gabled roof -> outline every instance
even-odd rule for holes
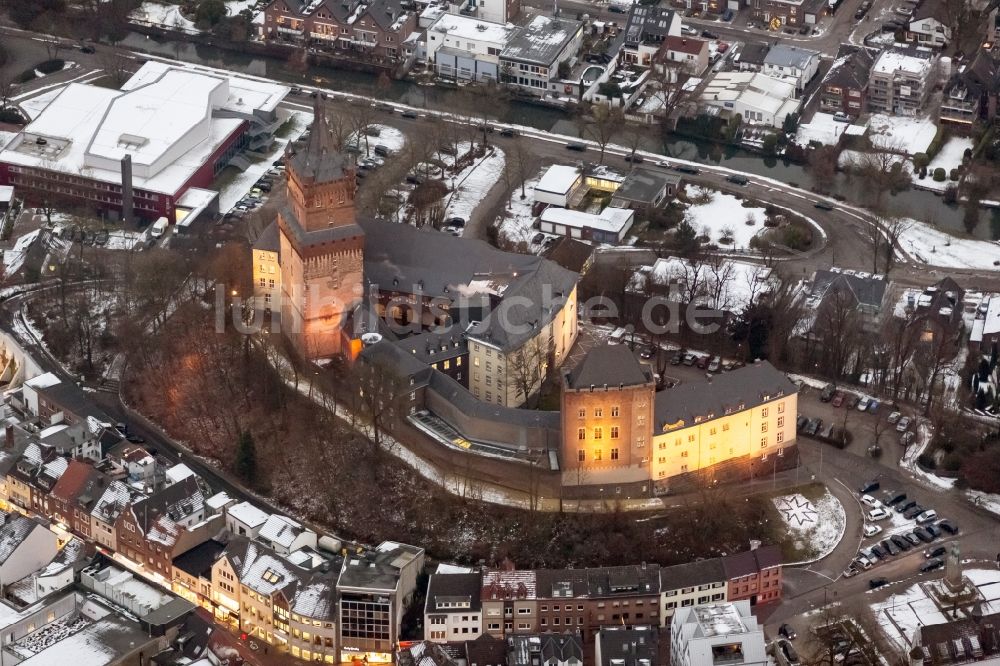
[[[668,50],[689,54],[696,55],[708,49],[708,41],[684,36],[671,36],[666,37],[665,44]]]
[[[812,291],[814,295],[820,295],[825,299],[827,294],[832,293],[831,290],[847,290],[859,304],[874,307],[881,307],[887,286],[887,280],[870,277],[864,277],[822,269],[815,271]]]
[[[925,0],[916,7],[912,16],[910,19],[910,23],[927,18],[932,18],[936,19],[946,27],[950,27],[949,23],[947,10],[942,0]]]
[[[820,53],[816,51],[785,44],[778,43],[771,48],[763,60],[765,65],[803,69],[807,68],[811,60],[820,58]]]
[[[831,85],[849,89],[863,90],[867,86],[872,66],[874,62],[872,55],[866,48],[846,45],[841,45],[836,59],[823,80],[823,85]]]
[[[665,566],[660,569],[661,590],[666,591],[688,587],[726,581],[726,575],[723,565],[722,558],[713,558],[670,566]]]
[[[38,522],[21,514],[5,513],[0,512],[2,516],[2,524],[0,524],[0,565],[6,562],[9,557],[15,552],[28,537],[35,528],[40,527]]]
[[[506,649],[505,642],[484,632],[474,640],[465,642],[465,653],[468,666],[506,666]]]
[[[740,62],[755,65],[763,65],[765,59],[770,49],[770,45],[762,42],[748,42],[742,48],[739,54]]]
[[[640,363],[627,344],[609,344],[605,343],[592,348],[587,354],[566,376],[567,386],[572,389],[583,390],[592,387],[614,388],[620,385],[627,386],[638,386],[649,384],[654,380],[648,367]]]
[[[630,628],[611,625],[601,628],[596,639],[599,643],[602,662],[596,666],[651,666],[658,661],[657,645],[658,641],[658,633],[655,627],[640,627]]]
[[[468,603],[468,607],[464,606],[452,609],[456,612],[461,611],[477,611],[481,609],[480,591],[481,589],[482,577],[480,573],[471,573],[467,574],[432,574],[428,586],[426,612],[430,613],[439,612],[436,606],[438,601]]]
[[[94,468],[91,464],[78,460],[70,460],[67,468],[53,488],[50,494],[55,498],[67,503],[73,504],[80,503],[89,508],[102,494],[109,481],[106,476]]]
[[[568,236],[559,236],[554,244],[546,251],[545,256],[550,260],[568,270],[581,274],[590,260],[594,250],[592,245],[573,239]]]
[[[211,578],[211,569],[226,548],[224,544],[216,540],[210,539],[194,547],[173,559],[172,565],[194,577]]]
[[[159,520],[163,517],[175,522],[203,509],[203,496],[197,477],[189,477],[181,481],[166,487],[156,493],[133,504],[132,511],[139,528],[145,535],[149,535],[154,529],[159,530],[165,529],[170,530],[170,526]]]
[[[253,249],[268,252],[276,252],[280,251],[279,232],[277,221],[275,220],[270,223],[264,230],[253,244]]]

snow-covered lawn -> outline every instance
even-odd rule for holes
[[[835,121],[832,114],[822,113],[816,113],[809,123],[800,124],[794,141],[803,147],[808,145],[810,141],[815,141],[824,145],[834,145],[839,141],[842,134],[851,124]]]
[[[973,142],[971,138],[965,137],[953,137],[948,140],[927,167],[927,176],[922,179],[918,179],[913,182],[922,188],[938,191],[944,191],[948,185],[957,185],[957,181],[953,181],[949,178],[941,182],[935,181],[932,176],[935,168],[942,168],[949,176],[951,170],[961,165],[965,150],[973,148]]]
[[[367,144],[372,150],[377,145],[383,145],[395,154],[404,148],[407,139],[401,130],[390,126],[379,124],[372,124],[370,127],[372,131],[378,131],[380,135],[376,136],[371,135],[367,136]],[[364,136],[360,136],[358,132],[354,132],[349,137],[347,141],[351,143],[356,142],[364,154],[366,144],[366,140]]]
[[[259,1],[257,0],[226,0],[227,12],[229,16],[234,16],[247,9],[254,9]]]
[[[190,33],[200,33],[193,23],[182,15],[178,6],[171,4],[163,4],[146,0],[139,8],[132,12],[131,18],[136,21],[149,23]]]
[[[866,164],[866,159],[872,159],[865,157],[870,154],[863,151],[853,150],[843,150],[838,157],[838,164],[841,168],[852,167],[850,166],[860,167]],[[912,164],[904,155],[892,155],[888,157],[889,162],[893,164],[901,162],[906,170],[912,173]],[[882,160],[879,158],[875,164],[881,164]],[[869,160],[867,164],[873,164]]]
[[[877,147],[901,151],[910,154],[925,152],[938,130],[932,118],[924,118],[889,116],[875,113],[869,121],[869,136],[873,144]]]
[[[461,217],[468,223],[476,207],[485,200],[491,188],[503,178],[505,163],[504,153],[498,148],[492,147],[493,152],[487,155],[473,165],[463,170],[455,179],[456,191],[451,194],[445,212],[446,219],[453,216]]]
[[[786,524],[789,533],[795,540],[795,545],[798,550],[812,552],[812,559],[819,559],[831,552],[841,540],[846,526],[846,515],[843,507],[833,495],[827,491],[815,503],[798,493],[776,497],[772,500],[779,514]]]
[[[31,246],[38,238],[41,230],[37,229],[19,237],[12,248],[3,252],[4,277],[7,277],[15,273],[21,268]]]
[[[245,171],[239,174],[220,189],[219,196],[219,211],[228,212],[252,187],[255,182],[262,176],[283,153],[288,142],[295,139],[303,133],[305,129],[312,121],[312,114],[298,111],[293,111],[288,115],[294,125],[292,131],[287,134],[286,138],[275,138],[274,148],[268,153],[266,158],[252,165]],[[283,110],[279,109],[278,113],[283,114]]]
[[[145,239],[147,234],[143,232],[137,232],[120,230],[110,232],[108,241],[104,248],[112,250],[130,250]]]
[[[533,227],[534,221],[532,210],[534,199],[534,191],[540,180],[540,176],[526,181],[524,188],[525,198],[521,199],[521,187],[515,187],[510,198],[508,211],[499,228],[499,236],[514,244],[524,242],[529,245],[529,250],[536,253],[543,248],[543,243],[533,244],[532,239],[539,231]]]
[[[689,199],[699,199],[706,195],[710,198],[707,203],[690,206],[686,212],[687,220],[698,233],[707,235],[712,242],[717,242],[722,247],[734,249],[747,249],[752,238],[764,229],[765,209],[758,207],[743,207],[743,201],[732,195],[696,186],[687,188]],[[726,244],[719,241],[726,236],[732,239],[731,243]],[[753,224],[746,223],[752,218]]]
[[[909,225],[900,237],[899,241],[903,249],[919,262],[931,265],[952,268],[967,268],[985,270],[1000,270],[1000,265],[993,264],[1000,261],[1000,244],[990,241],[960,238],[939,230],[928,224],[914,220],[908,220]]]
[[[967,490],[966,494],[970,501],[976,505],[980,506],[997,515],[1000,516],[1000,495],[971,490]]]

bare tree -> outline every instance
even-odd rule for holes
[[[550,352],[549,348],[550,344],[546,344],[544,333],[540,333],[523,344],[520,349],[507,353],[507,370],[508,382],[513,381],[518,399],[523,398],[526,403],[530,402],[544,379],[545,370]]]
[[[675,129],[678,118],[683,114],[682,109],[686,104],[689,96],[688,83],[692,76],[692,66],[686,62],[679,62],[667,61],[654,64],[651,75],[652,79],[650,87],[651,93],[659,100],[662,111],[662,126],[665,131],[671,132]]]
[[[131,65],[132,61],[125,56],[123,52],[115,48],[107,48],[100,51],[99,61],[103,70],[104,70],[116,87],[121,87],[131,75]]]
[[[618,107],[612,107],[605,104],[592,104],[584,109],[585,116],[583,128],[583,134],[592,138],[599,146],[599,162],[603,163],[606,147],[619,133],[624,123],[623,111]]]
[[[881,148],[865,153],[854,163],[853,168],[861,177],[863,186],[871,195],[871,206],[876,210],[882,210],[885,198],[889,192],[901,190],[909,187],[912,181],[910,175],[903,166],[902,156],[906,151],[895,145],[883,143]]]
[[[820,347],[820,362],[826,375],[839,378],[845,376],[856,355],[860,336],[861,324],[857,301],[849,289],[835,282],[828,289],[817,311],[812,333]]]
[[[366,435],[371,445],[371,457],[374,474],[377,481],[382,453],[387,449],[386,432],[392,430],[392,420],[404,417],[409,389],[401,375],[386,361],[375,357],[356,364],[351,371],[353,379],[354,391],[353,411],[368,427]]]
[[[828,192],[834,181],[834,177],[836,173],[838,150],[832,146],[822,146],[809,151],[807,168],[812,178],[814,186],[818,191]]]

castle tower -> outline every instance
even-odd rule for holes
[[[278,214],[282,292],[281,315],[281,330],[307,358],[349,354],[350,332],[344,329],[351,312],[362,298],[364,234],[356,222],[355,211],[356,174],[353,160],[333,147],[323,105],[317,97],[314,106],[314,121],[308,143],[286,157],[287,192],[288,204]]]

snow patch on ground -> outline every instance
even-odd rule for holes
[[[686,210],[686,217],[693,228],[700,234],[705,233],[711,241],[719,243],[721,247],[748,250],[750,240],[764,229],[765,209],[758,207],[743,207],[743,201],[732,195],[692,185],[687,191],[689,198],[696,199],[706,195],[710,198],[706,204],[692,205]],[[731,231],[732,242],[728,244],[721,243],[720,239]],[[753,225],[747,224],[747,220],[752,217]]]
[[[990,241],[960,238],[939,230],[928,224],[911,219],[899,239],[901,247],[919,262],[942,267],[987,270],[1000,270],[1000,265],[993,264],[1000,261],[1000,244]]]
[[[794,537],[798,549],[812,549],[815,559],[819,559],[832,552],[842,539],[846,526],[846,516],[843,506],[828,490],[821,498],[814,503],[798,493],[776,497],[772,501],[788,528],[788,532]]]
[[[383,145],[394,153],[400,152],[404,147],[406,142],[406,138],[403,132],[397,128],[386,125],[378,124],[371,124],[370,128],[379,132],[379,136],[373,136],[369,135],[367,138],[367,144],[370,149],[374,149],[375,145]],[[348,143],[356,143],[364,153],[366,145],[365,137],[354,131],[348,138]]]
[[[1000,516],[1000,495],[996,494],[986,493],[980,491],[970,490],[965,494],[973,504],[980,506],[993,513]]]
[[[822,113],[816,113],[809,123],[800,124],[794,142],[804,147],[812,141],[825,145],[834,145],[838,143],[842,134],[851,125],[848,123],[835,121],[832,114]]]
[[[200,33],[194,23],[183,16],[178,6],[171,4],[162,4],[147,0],[137,9],[133,11],[130,18],[138,22],[144,22],[193,34]]]
[[[522,242],[526,243],[530,252],[537,254],[543,250],[545,240],[551,235],[542,233],[544,239],[538,243],[533,243],[532,239],[540,232],[534,226],[535,217],[531,214],[534,201],[534,191],[540,180],[540,176],[525,181],[524,189],[525,197],[521,199],[521,187],[515,186],[510,198],[507,212],[499,227],[499,235],[508,242],[516,245]]]
[[[947,177],[945,181],[935,181],[932,176],[935,169],[940,168],[944,169],[948,177],[952,169],[959,167],[962,163],[965,150],[973,148],[973,142],[971,138],[965,137],[953,137],[948,140],[927,167],[927,177],[914,180],[915,185],[921,188],[937,191],[944,191],[949,185],[957,186],[957,182]]]
[[[925,151],[933,140],[938,128],[931,118],[918,118],[912,117],[890,116],[875,113],[869,121],[869,136],[873,144],[879,148],[885,148],[913,154]]]
[[[484,201],[492,187],[500,181],[503,176],[505,164],[505,158],[503,152],[498,148],[494,147],[492,152],[470,167],[462,171],[455,179],[456,187],[447,204],[445,214],[446,219],[453,216],[462,217],[468,224],[477,205]]]
[[[37,229],[18,238],[14,245],[14,247],[3,252],[4,276],[8,277],[20,270],[31,246],[38,239],[41,229]]]

